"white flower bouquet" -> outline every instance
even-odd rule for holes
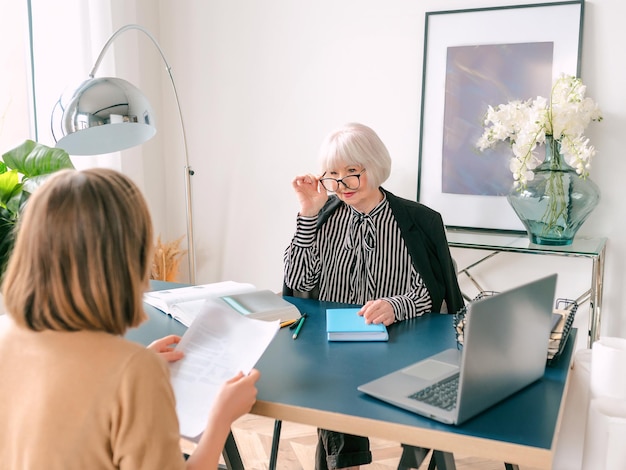
[[[514,186],[520,189],[525,188],[528,181],[534,178],[533,170],[543,161],[534,153],[537,145],[545,143],[547,135],[560,143],[561,152],[566,162],[575,169],[578,175],[583,178],[588,177],[591,159],[596,153],[595,148],[589,145],[589,139],[582,134],[590,121],[602,121],[601,111],[591,98],[585,97],[586,88],[580,78],[561,74],[552,87],[550,101],[541,96],[525,101],[516,100],[495,107],[489,106],[484,123],[484,131],[477,143],[477,148],[483,151],[494,146],[497,142],[508,140],[511,144],[513,155],[509,166],[514,178]]]

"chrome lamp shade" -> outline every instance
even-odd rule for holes
[[[61,126],[63,137],[57,142],[56,146],[65,150],[71,155],[92,155],[115,152],[139,145],[151,139],[156,133],[154,113],[148,101],[139,89],[127,81],[119,78],[104,77],[102,78],[91,78],[82,83],[74,93],[67,104],[60,104],[64,108]]]

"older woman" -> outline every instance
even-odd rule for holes
[[[464,305],[440,214],[421,204],[398,197],[381,187],[390,175],[391,159],[385,146],[373,129],[358,123],[350,123],[330,134],[323,144],[320,153],[322,176],[308,174],[295,177],[292,184],[300,203],[296,232],[285,254],[284,294],[309,293],[324,301],[344,302],[363,305],[360,313],[367,322],[389,324],[421,315],[426,312],[455,312]],[[354,468],[372,461],[367,438],[322,430],[318,430],[319,439],[316,460],[316,469]]]

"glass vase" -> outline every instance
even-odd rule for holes
[[[513,187],[507,198],[510,204],[526,228],[531,243],[543,245],[570,245],[579,229],[597,205],[600,198],[600,189],[590,178],[581,178],[572,167],[566,163],[560,151],[560,143],[550,136],[546,136],[545,153],[545,161],[533,170],[534,176],[523,189]]]

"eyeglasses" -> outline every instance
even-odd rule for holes
[[[363,169],[360,174],[350,175],[344,177],[340,179],[328,178],[322,178],[319,180],[322,185],[327,191],[335,193],[339,188],[339,183],[343,184],[344,187],[349,190],[357,190],[360,186],[360,176],[367,170]]]

